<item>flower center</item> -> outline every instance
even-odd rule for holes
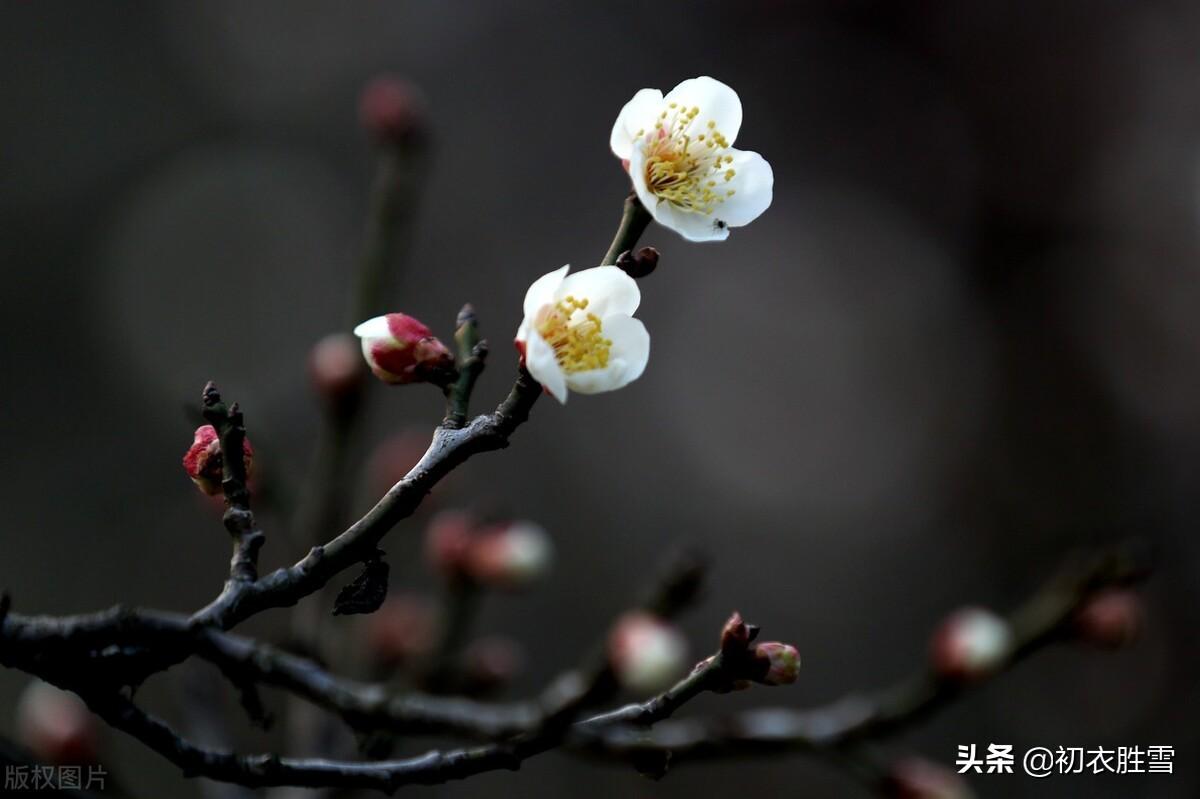
[[[603,337],[601,319],[594,314],[587,313],[588,299],[578,300],[571,295],[553,305],[544,306],[538,315],[536,325],[537,331],[553,348],[560,367],[568,373],[604,368],[608,365],[612,341]]]
[[[685,108],[671,102],[667,110],[663,110],[652,131],[641,130],[637,135],[644,141],[646,181],[652,193],[682,210],[708,215],[736,191],[721,188],[735,176],[736,170],[731,167],[733,156],[728,153],[730,143],[711,119],[702,130],[695,124],[700,111],[699,107]]]

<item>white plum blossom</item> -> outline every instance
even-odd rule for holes
[[[649,335],[642,322],[632,317],[640,302],[640,291],[635,280],[615,266],[599,266],[568,275],[569,265],[540,277],[528,289],[524,302],[524,319],[516,333],[516,345],[523,354],[527,370],[546,390],[562,403],[566,402],[569,391],[592,394],[618,389],[638,378],[644,370],[649,356]]]
[[[610,143],[613,152],[627,167],[637,196],[656,221],[694,242],[727,239],[731,227],[745,226],[764,212],[772,202],[773,171],[760,154],[732,148],[742,123],[742,106],[734,89],[706,75],[682,81],[664,97],[659,89],[641,89],[622,109],[613,128]]]

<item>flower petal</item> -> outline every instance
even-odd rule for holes
[[[635,280],[617,266],[599,266],[579,271],[567,276],[558,288],[555,296],[556,300],[570,296],[589,301],[587,312],[594,314],[602,319],[611,314],[632,315],[640,304],[640,290]]]
[[[565,265],[559,269],[548,273],[533,282],[527,291],[523,305],[523,312],[526,319],[532,319],[543,306],[555,302],[555,293],[569,270],[569,265]]]
[[[620,159],[629,159],[633,148],[633,141],[638,131],[651,128],[663,102],[663,96],[661,90],[645,88],[639,91],[633,97],[622,109],[617,118],[610,136],[610,146],[614,154]]]
[[[714,216],[725,222],[728,227],[740,227],[748,224],[764,212],[771,205],[773,194],[773,170],[767,161],[756,152],[742,151],[731,148],[730,152],[734,160],[730,165],[737,173],[729,182],[722,184],[723,190],[734,190],[735,194],[726,197],[724,202],[718,205],[714,211]]]
[[[592,394],[615,390],[624,387],[641,376],[648,362],[650,343],[648,332],[641,321],[627,316],[612,316],[602,319],[603,335],[613,342],[608,364],[605,368],[569,373],[565,375],[567,384],[571,390],[584,394]]]
[[[353,329],[354,335],[364,339],[375,338],[391,338],[391,332],[387,315],[381,315],[363,322]]]
[[[541,335],[534,332],[528,338],[525,357],[526,367],[532,376],[561,403],[566,404],[568,394],[566,377],[557,360],[554,350],[549,343],[544,340]]]
[[[720,241],[729,237],[729,229],[718,216],[716,211],[712,214],[704,214],[680,209],[666,201],[659,204],[653,216],[661,224],[673,230],[687,240],[695,242]]]
[[[707,76],[684,80],[667,94],[663,101],[668,105],[673,102],[684,108],[698,107],[700,109],[696,121],[696,129],[704,132],[709,121],[714,121],[716,129],[731,143],[736,139],[742,122],[742,105],[736,92],[726,84]]]

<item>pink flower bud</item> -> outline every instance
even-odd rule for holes
[[[466,575],[470,547],[473,541],[474,521],[469,514],[459,511],[443,511],[434,516],[426,530],[425,545],[426,558],[431,568],[436,572],[449,577]]]
[[[359,344],[352,335],[344,333],[334,333],[321,338],[311,351],[309,359],[309,372],[314,391],[322,398],[332,403],[338,404],[356,395],[362,387],[364,374]]]
[[[665,689],[686,670],[687,646],[685,638],[675,627],[652,615],[640,611],[626,615],[618,620],[610,635],[608,647],[610,663],[620,683],[630,690],[647,693]]]
[[[887,796],[893,799],[973,799],[974,795],[965,781],[954,771],[923,759],[914,757],[901,760],[893,765],[886,779]]]
[[[39,680],[29,684],[20,697],[17,708],[17,728],[21,741],[39,760],[52,765],[88,764],[96,762],[97,734],[94,718],[83,702],[78,697]]]
[[[765,642],[754,645],[754,656],[757,662],[765,666],[765,674],[756,681],[766,685],[789,685],[797,681],[801,662],[799,652],[794,646],[778,642]]]
[[[369,651],[378,662],[389,665],[394,665],[427,655],[433,648],[437,627],[436,613],[431,602],[423,597],[411,595],[398,595],[387,600],[380,609],[367,618],[366,639]]]
[[[936,630],[931,643],[931,659],[934,670],[941,676],[953,679],[972,680],[992,674],[1007,661],[1013,646],[1013,636],[1008,623],[991,611],[981,608],[969,607],[953,612]]]
[[[1137,636],[1142,626],[1143,609],[1141,601],[1137,594],[1127,589],[1109,589],[1098,593],[1089,599],[1078,611],[1075,620],[1076,631],[1081,638],[1091,643],[1110,648],[1119,648],[1132,642]]]
[[[372,79],[364,88],[360,96],[359,107],[360,124],[378,141],[387,144],[402,144],[415,142],[423,132],[425,121],[425,104],[420,92],[412,83],[393,76],[383,75]]]
[[[552,545],[549,537],[543,528],[529,521],[516,521],[489,528],[472,541],[466,554],[466,570],[475,581],[489,586],[505,588],[516,588],[524,586],[544,575],[549,569],[552,557]]]
[[[524,661],[524,654],[519,644],[506,636],[489,636],[472,642],[466,649],[463,656],[465,675],[477,690],[490,690],[501,687],[510,682],[522,669]]]
[[[432,334],[429,328],[414,318],[398,312],[370,319],[356,327],[354,333],[362,339],[362,352],[372,372],[387,384],[405,384],[417,382],[428,382],[443,386],[455,379],[456,371],[453,354]]]
[[[203,493],[214,497],[222,492],[223,466],[222,455],[217,433],[212,425],[203,425],[195,431],[193,442],[183,458],[183,465],[188,475]],[[243,442],[244,461],[247,478],[251,476],[253,468],[253,449],[247,437]]]

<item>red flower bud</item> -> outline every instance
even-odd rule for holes
[[[409,82],[393,76],[382,75],[371,80],[364,88],[360,96],[359,107],[360,124],[380,143],[398,145],[416,143],[425,130],[425,103],[419,90]]]
[[[643,612],[635,612],[623,616],[614,627],[609,639],[609,661],[619,681],[628,689],[640,692],[654,692],[668,687],[686,668],[687,643],[678,629],[659,618]]]
[[[934,633],[931,644],[931,659],[933,668],[941,676],[953,679],[972,680],[992,674],[1006,662],[1011,652],[1013,644],[1011,629],[1006,621],[992,612],[982,608],[969,607],[957,611],[949,616]]]
[[[434,337],[429,328],[415,318],[399,313],[392,313],[369,320],[359,325],[353,332],[362,339],[362,352],[372,372],[380,379],[389,384],[405,384],[417,382],[430,382],[444,387],[457,376],[454,357],[441,341]]]
[[[222,493],[223,465],[222,454],[216,430],[212,425],[203,425],[195,431],[193,442],[183,458],[183,465],[188,475],[204,494],[212,496]],[[244,463],[247,479],[251,476],[253,468],[253,449],[248,438],[243,438]]]
[[[892,799],[973,799],[974,795],[965,781],[952,770],[920,758],[907,758],[894,763],[886,779],[886,795]]]
[[[437,629],[437,617],[432,603],[423,597],[411,595],[397,595],[386,600],[382,607],[368,617],[366,632],[367,645],[373,657],[379,662],[390,665],[406,662],[426,655],[432,650]]]
[[[1141,601],[1137,594],[1127,589],[1109,589],[1098,593],[1086,601],[1076,614],[1075,623],[1077,634],[1086,641],[1109,648],[1118,648],[1129,644],[1137,637],[1142,625],[1143,610]]]
[[[17,708],[17,727],[21,742],[40,760],[51,765],[74,765],[95,763],[97,750],[97,733],[94,718],[83,702],[78,697],[39,680],[29,684],[20,697]]]
[[[309,360],[309,372],[314,391],[325,400],[335,404],[340,404],[356,396],[362,387],[364,374],[359,344],[352,335],[344,333],[337,333],[324,336],[311,350]]]
[[[794,683],[798,678],[801,661],[798,650],[794,646],[778,642],[765,642],[754,645],[754,657],[763,669],[764,674],[755,680],[765,685],[786,685]]]
[[[469,544],[466,554],[465,568],[470,577],[481,584],[503,588],[516,588],[521,587],[544,575],[549,569],[552,556],[552,545],[544,529],[534,523],[526,521],[517,521],[491,527],[478,536]]]
[[[524,654],[519,644],[511,639],[503,636],[489,636],[472,642],[466,649],[463,656],[465,675],[475,688],[486,691],[501,687],[510,682],[520,671],[524,662]]]
[[[735,655],[743,652],[758,633],[758,628],[745,623],[739,613],[734,611],[722,629],[719,644],[720,651]]]

